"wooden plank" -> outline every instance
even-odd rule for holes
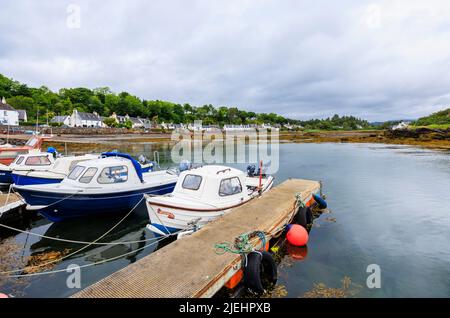
[[[235,237],[241,234],[255,230],[265,231],[275,234],[282,225],[288,223],[292,216],[296,193],[300,193],[303,201],[308,201],[320,188],[320,184],[315,181],[291,179],[284,182],[259,198],[235,209],[226,215],[207,225],[197,232],[180,240],[174,242],[92,285],[71,297],[79,298],[124,297],[130,298],[141,297],[145,298],[174,297],[205,297],[212,296],[240,266],[240,256],[232,253],[216,255],[214,245],[223,241],[233,242]]]
[[[25,203],[19,194],[13,193],[8,194],[0,194],[0,216],[4,213],[25,204]]]

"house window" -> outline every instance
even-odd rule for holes
[[[128,168],[125,166],[113,166],[115,167],[110,167],[104,168],[97,179],[98,183],[103,184],[122,183],[127,181],[128,179]]]
[[[98,170],[97,168],[93,167],[90,168],[89,167],[81,177],[80,176],[79,182],[84,183],[90,183],[93,178],[97,172]]]
[[[220,196],[227,196],[241,193],[242,192],[242,188],[241,183],[238,177],[232,177],[234,178],[223,179],[220,184],[219,193]]]
[[[200,186],[202,181],[202,177],[198,175],[194,175],[188,174],[184,179],[182,185],[183,188],[185,189],[194,190],[198,190]]]

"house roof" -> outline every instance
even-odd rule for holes
[[[131,117],[128,119],[133,123],[137,124],[141,124],[143,123],[139,118]]]
[[[101,121],[101,120],[100,116],[97,115],[92,113],[78,112],[78,118],[81,120],[97,121]]]
[[[26,110],[17,110],[17,111],[19,115],[19,120],[25,120],[25,119],[27,116]]]
[[[51,122],[56,123],[62,123],[70,116],[64,115],[66,116],[54,116],[51,120]]]
[[[15,109],[10,105],[6,103],[3,103],[0,99],[0,110],[8,110],[15,111]]]

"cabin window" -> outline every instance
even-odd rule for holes
[[[227,196],[241,193],[242,192],[242,188],[241,183],[238,177],[232,177],[234,178],[223,179],[220,184],[219,191],[219,195],[222,196]]]
[[[98,183],[102,184],[106,184],[119,183],[126,182],[128,179],[128,168],[125,166],[113,166],[115,167],[110,167],[104,168],[97,179]]]
[[[20,164],[23,162],[24,158],[24,156],[19,156],[16,161],[15,164],[19,165]]]
[[[186,175],[183,181],[182,186],[185,189],[194,190],[198,190],[202,181],[202,177],[198,175],[193,175],[189,174],[187,175]]]
[[[69,175],[68,174],[68,178],[72,180],[76,180],[81,174],[84,170],[85,168],[81,166],[75,166],[71,171]]]
[[[25,162],[26,165],[34,166],[45,165],[50,165],[51,163],[51,162],[47,156],[30,156],[32,157],[28,157]]]
[[[93,178],[97,172],[98,170],[97,168],[93,167],[90,168],[89,167],[81,177],[80,176],[79,182],[84,183],[90,183]]]

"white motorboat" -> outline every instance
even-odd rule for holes
[[[199,228],[228,212],[233,208],[240,206],[259,196],[270,189],[273,184],[273,176],[249,174],[237,169],[218,165],[209,165],[184,171],[180,175],[173,193],[162,196],[145,195],[147,208],[151,224],[146,227],[156,234],[163,235],[189,229],[193,227]]]
[[[42,171],[47,170],[52,167],[56,160],[54,154],[49,152],[42,152],[39,150],[32,149],[27,153],[21,154],[17,156],[14,160],[9,166],[0,164],[0,185],[9,185],[15,182],[14,181],[13,172],[18,171]]]
[[[100,155],[90,154],[84,154],[86,155],[75,156],[59,157],[53,160],[53,156],[48,156],[48,160],[52,161],[51,164],[40,166],[38,170],[35,166],[22,167],[16,168],[12,167],[13,169],[11,174],[14,184],[19,185],[47,184],[52,183],[60,183],[78,163],[89,160],[97,159]],[[31,155],[21,155],[15,160],[30,161]],[[22,156],[26,156],[30,158],[21,159]],[[41,159],[41,161],[45,161],[45,159]]]

